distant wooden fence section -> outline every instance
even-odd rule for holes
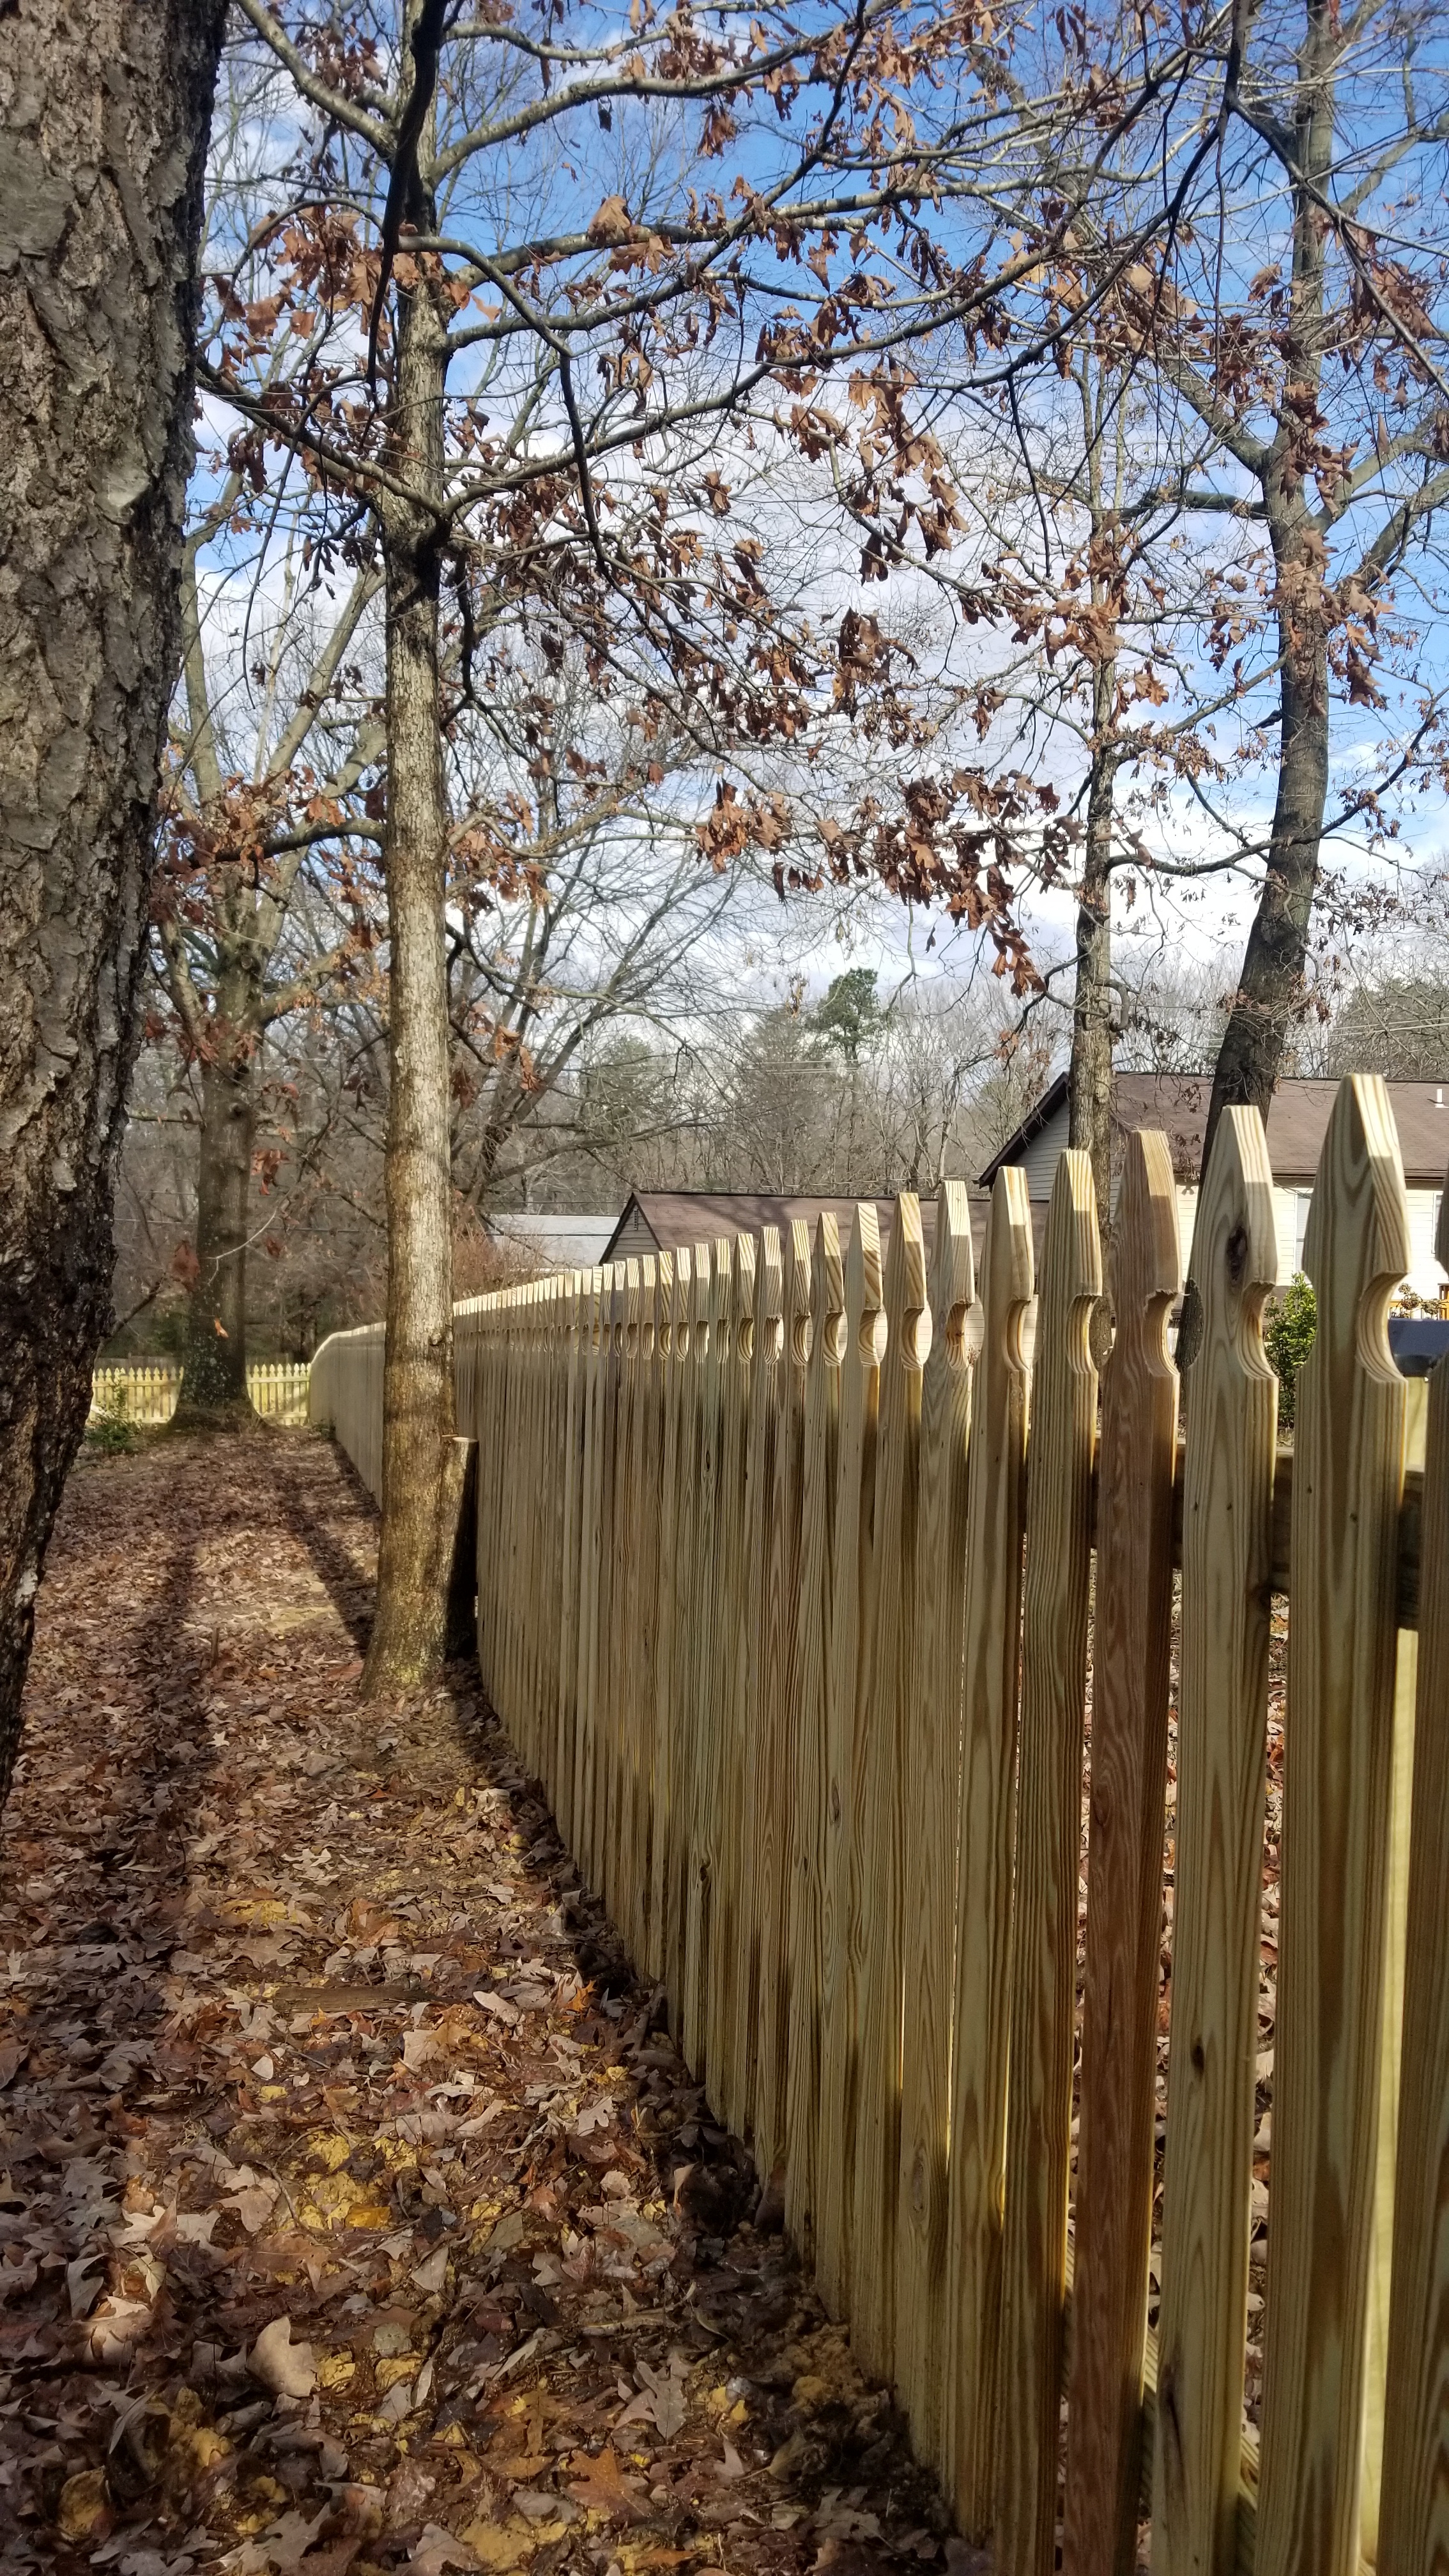
[[[180,1367],[144,1363],[107,1366],[93,1372],[91,1419],[110,1413],[138,1427],[166,1424],[176,1409],[181,1380]],[[255,1409],[261,1417],[299,1425],[308,1421],[309,1366],[305,1364],[260,1364],[247,1370],[248,1393]]]
[[[1105,1283],[1088,1161],[1061,1157],[1037,1280],[1023,1175],[998,1175],[977,1277],[963,1189],[897,1202],[884,1261],[872,1206],[841,1245],[832,1221],[523,1286],[457,1312],[458,1427],[478,1439],[478,1642],[486,1689],[669,2013],[713,2106],[783,2178],[789,2227],[870,2370],[893,2384],[969,2538],[992,2541],[997,2576],[1109,2575],[1132,2569],[1148,2516],[1153,2564],[1173,2576],[1353,2576],[1362,2559],[1400,2576],[1443,2569],[1449,2535],[1449,1378],[1410,1388],[1389,1361],[1385,1315],[1408,1256],[1403,1168],[1383,1084],[1355,1077],[1338,1094],[1305,1246],[1321,1322],[1299,1384],[1286,1569],[1275,1513],[1277,1387],[1260,1336],[1276,1260],[1270,1170],[1257,1114],[1228,1113],[1202,1196],[1197,1252],[1205,1335],[1180,1397],[1166,1330],[1179,1285],[1170,1154],[1161,1136],[1132,1137],[1112,1236],[1115,1342],[1098,1388],[1089,1328]],[[1271,1590],[1287,1571],[1291,1605],[1261,2442],[1245,2431],[1244,2374],[1252,2193]],[[326,1343],[313,1368],[312,1404],[377,1486],[383,1337],[373,1328]],[[1159,2334],[1147,2335],[1164,1940],[1173,1946]],[[1418,1631],[1403,1629],[1405,1486],[1414,1469]],[[1090,1817],[1079,2065],[1078,1922],[1089,1683]],[[1173,1644],[1178,1710],[1176,1844],[1165,1849]]]

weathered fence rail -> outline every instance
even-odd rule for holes
[[[136,1426],[162,1425],[170,1420],[176,1408],[181,1381],[181,1368],[161,1363],[130,1363],[102,1367],[93,1373],[91,1419],[110,1413]],[[247,1371],[247,1389],[254,1408],[262,1417],[301,1425],[308,1420],[308,1364],[258,1364]]]
[[[1409,1256],[1402,1167],[1383,1085],[1363,1077],[1342,1086],[1315,1187],[1306,1253],[1321,1319],[1298,1389],[1290,1503],[1260,1322],[1276,1261],[1270,1171],[1256,1114],[1227,1115],[1198,1218],[1204,1340],[1185,1384],[1185,1442],[1166,1322],[1179,1287],[1170,1157],[1161,1137],[1132,1138],[1113,1230],[1114,1344],[1098,1388],[1089,1327],[1104,1281],[1088,1162],[1062,1156],[1037,1279],[1022,1175],[998,1176],[976,1278],[964,1190],[945,1184],[927,1237],[914,1199],[897,1202],[884,1266],[871,1205],[842,1246],[833,1221],[543,1282],[458,1309],[458,1427],[478,1440],[478,1636],[486,1688],[670,2014],[712,2104],[784,2178],[788,2224],[869,2368],[893,2383],[968,2535],[990,2541],[1004,2575],[1119,2576],[1150,2515],[1152,2564],[1174,2576],[1351,2576],[1363,2559],[1401,2576],[1443,2569],[1449,2539],[1449,1372],[1411,1388],[1389,1361],[1385,1315]],[[1245,2429],[1245,2348],[1257,2100],[1271,1594],[1291,1600],[1261,2437]],[[323,1345],[310,1398],[377,1489],[383,1337],[371,1327]],[[1155,2154],[1167,1931],[1172,1953],[1165,2152]],[[1078,2016],[1085,1737],[1090,1737],[1084,2007]],[[1160,2178],[1160,2330],[1148,2336],[1148,2266]],[[1176,1657],[1176,1835],[1166,1792]]]

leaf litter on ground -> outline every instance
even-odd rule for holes
[[[336,1452],[310,1435],[269,1430],[207,1441],[163,1434],[134,1456],[81,1464],[71,1479],[41,1594],[22,1763],[0,1837],[0,2514],[9,2566],[141,2576],[375,2576],[400,2567],[625,2576],[694,2564],[855,2576],[906,2561],[965,2561],[885,2395],[867,2386],[771,2219],[743,2149],[717,2129],[669,2039],[659,1998],[642,1992],[463,1663],[436,1688],[381,1713],[358,1696],[375,1552],[374,1511]]]

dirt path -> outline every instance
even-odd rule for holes
[[[390,2568],[634,2572],[702,2564],[779,2571],[966,2559],[881,2397],[868,2392],[776,2235],[746,2224],[754,2186],[741,2154],[717,2132],[590,1904],[463,1665],[430,1695],[382,1719],[356,1697],[375,1543],[372,1510],[329,1447],[300,1433],[204,1443],[160,1437],[141,1456],[81,1464],[72,1479],[41,1599],[23,1769],[0,1836],[0,2525],[5,2566],[323,2576]]]

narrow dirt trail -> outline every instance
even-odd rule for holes
[[[306,1434],[266,1433],[207,1443],[160,1436],[139,1455],[78,1466],[43,1586],[21,1774],[0,1834],[0,2542],[5,2568],[117,2568],[120,2576],[458,2570],[833,2569],[846,2576],[906,2560],[966,2562],[882,2395],[868,2391],[754,2195],[744,2155],[717,2131],[478,1696],[471,1666],[388,1715],[357,1698],[374,1556],[374,1514],[332,1449]]]

